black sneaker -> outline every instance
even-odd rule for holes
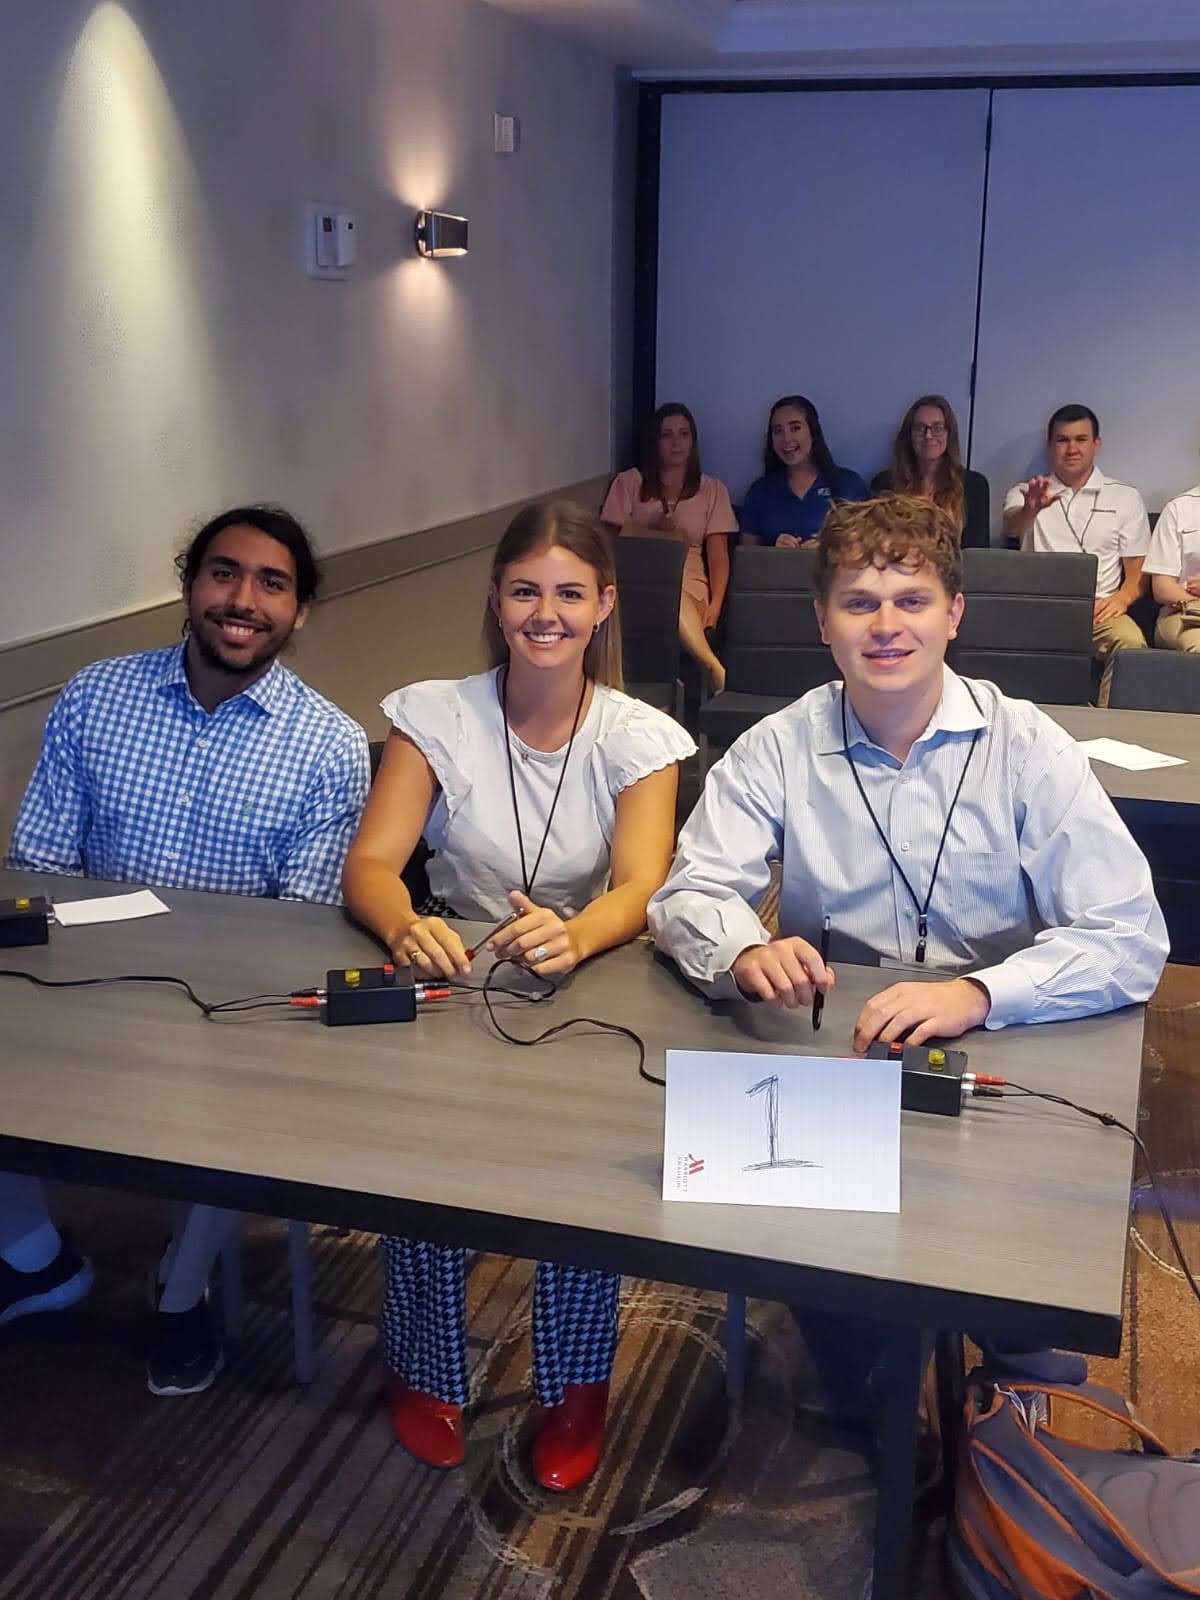
[[[19,1272],[0,1257],[0,1325],[34,1313],[65,1309],[85,1297],[93,1284],[93,1270],[90,1262],[73,1247],[68,1231],[62,1233],[58,1255],[45,1267],[35,1272]]]
[[[175,1396],[202,1392],[210,1386],[223,1366],[223,1350],[211,1324],[207,1294],[188,1311],[177,1313],[154,1311],[151,1318],[147,1359],[147,1384],[151,1393],[160,1396]]]

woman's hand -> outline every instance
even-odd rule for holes
[[[703,626],[705,630],[713,628],[719,620],[722,608],[722,602],[710,600],[703,614]]]
[[[416,976],[450,978],[469,975],[471,968],[460,936],[441,917],[417,917],[394,942],[392,955],[398,964],[412,967]]]
[[[775,542],[775,547],[779,549],[796,549],[801,547],[802,543],[801,539],[794,534],[784,533],[778,536]]]
[[[569,927],[554,911],[537,905],[520,891],[512,891],[509,901],[522,915],[488,943],[497,960],[507,959],[519,962],[541,977],[562,976],[572,971],[581,959]]]

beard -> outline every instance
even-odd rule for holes
[[[292,632],[291,628],[281,635],[270,633],[262,634],[262,644],[248,656],[239,661],[231,661],[222,654],[218,645],[208,637],[204,623],[205,619],[201,618],[198,626],[189,619],[189,632],[200,656],[206,665],[231,677],[243,677],[263,672],[287,644]]]

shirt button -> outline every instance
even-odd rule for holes
[[[202,736],[198,741],[198,747],[205,750],[208,746],[208,739]]]
[[[908,852],[910,848],[909,842],[902,842],[900,845],[900,850],[903,852]]]
[[[905,906],[905,914],[908,919],[912,919],[914,915],[914,909],[910,906]]]
[[[174,850],[167,850],[166,855],[167,859],[174,860],[178,858],[178,851]]]
[[[190,795],[186,794],[179,795],[179,803],[185,806],[190,804]],[[906,846],[902,846],[902,848],[907,848]]]

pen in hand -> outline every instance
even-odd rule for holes
[[[827,915],[823,918],[819,952],[823,964],[827,964],[829,953],[831,922],[831,917]],[[814,1032],[820,1030],[824,1001],[824,992],[820,989],[815,990],[812,1011],[812,1025]]]

